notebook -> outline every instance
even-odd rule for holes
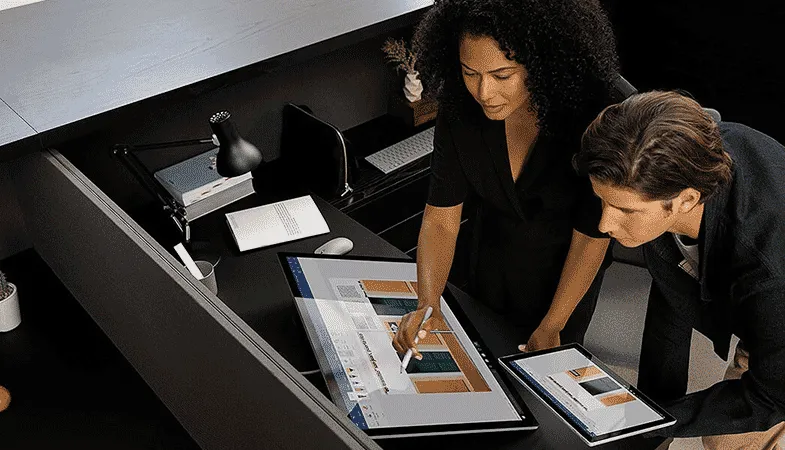
[[[239,211],[227,213],[226,218],[232,235],[240,251],[245,251],[318,235],[329,233],[329,228],[320,211],[310,195],[305,196]]]

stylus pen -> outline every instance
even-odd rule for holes
[[[419,332],[422,328],[425,322],[431,317],[433,309],[430,305],[426,310],[424,317],[418,329],[417,335],[415,337],[414,344],[416,345],[419,341]],[[404,371],[408,365],[412,356],[413,352],[411,348],[409,348],[406,353],[402,361],[400,369],[400,374]]]

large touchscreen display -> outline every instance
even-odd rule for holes
[[[315,258],[287,256],[288,269],[296,287],[296,302],[334,402],[345,409],[352,421],[362,429],[370,430],[391,427],[521,421],[521,417],[489,369],[487,362],[489,357],[479,352],[442,297],[440,306],[445,321],[437,327],[440,332],[430,334],[417,345],[423,359],[412,359],[405,371],[401,372],[401,357],[391,345],[401,316],[417,308],[416,263]]]

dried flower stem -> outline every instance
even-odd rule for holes
[[[396,64],[396,70],[403,70],[409,74],[415,74],[416,53],[407,48],[404,39],[397,40],[390,38],[385,41],[382,49],[386,54],[386,58],[388,61]]]

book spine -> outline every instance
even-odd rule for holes
[[[247,181],[252,179],[252,175],[251,172],[238,176],[216,181],[208,185],[206,185],[183,194],[183,206],[188,206],[193,203],[200,201],[222,192],[233,188],[234,186],[245,183]]]
[[[243,198],[255,192],[254,189],[252,179],[247,180],[222,191],[186,206],[186,215],[189,221],[194,220],[220,208]]]
[[[185,206],[182,193],[178,192],[176,188],[172,184],[161,178],[159,174],[155,172],[154,176],[161,186],[172,196],[175,201],[181,205]]]

